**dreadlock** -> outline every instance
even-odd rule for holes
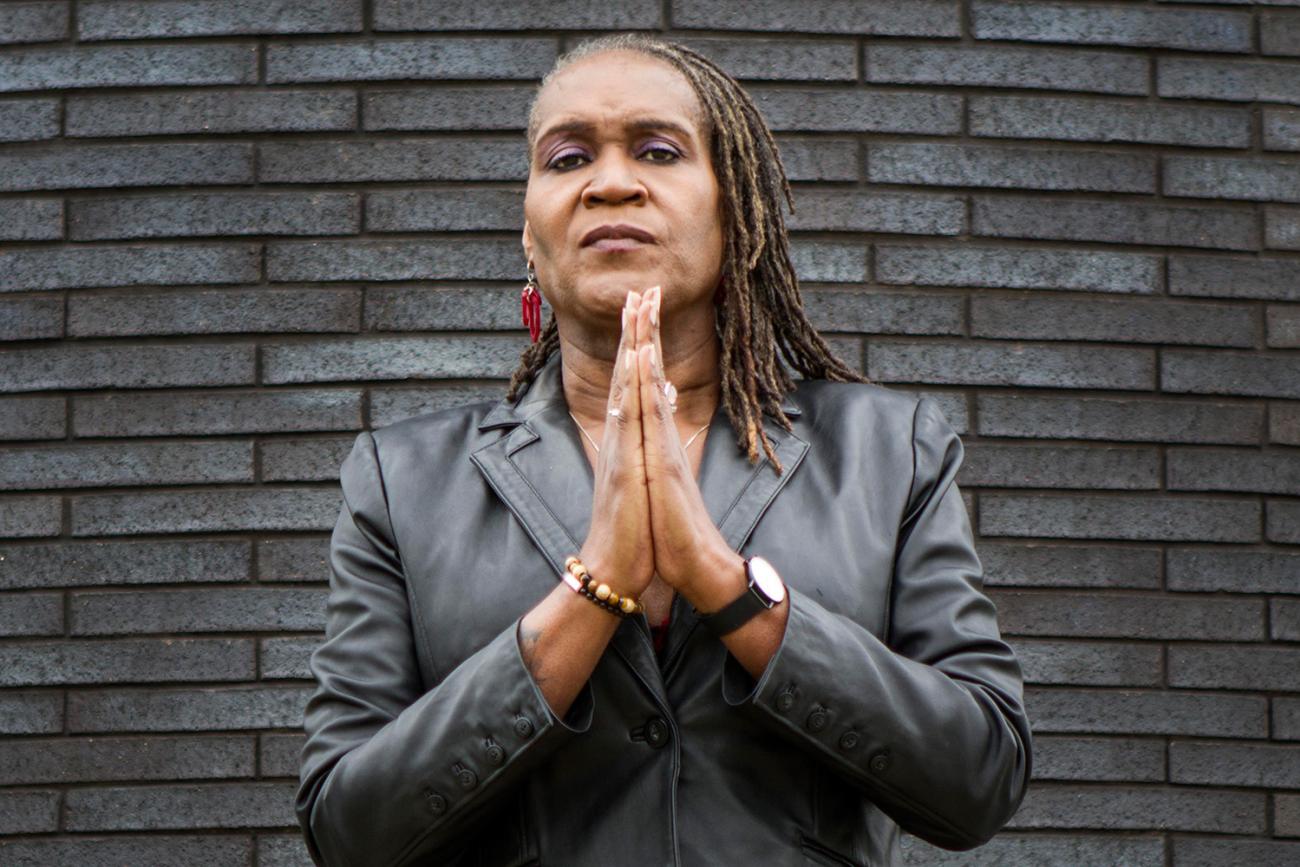
[[[774,138],[751,98],[728,73],[699,53],[684,46],[637,33],[619,33],[588,40],[561,56],[539,84],[538,93],[557,73],[576,60],[609,50],[634,50],[665,61],[685,75],[702,105],[705,132],[711,140],[712,164],[724,198],[724,291],[721,304],[715,306],[715,327],[722,344],[720,356],[721,392],[725,409],[751,464],[758,462],[760,446],[779,476],[784,471],[760,421],[766,411],[789,433],[793,427],[779,404],[796,385],[775,351],[805,377],[845,382],[870,382],[836,356],[807,319],[788,250],[788,239],[780,204],[783,196],[793,214],[794,200]],[[531,382],[560,343],[553,311],[538,340],[525,349],[510,382],[506,398],[514,402],[521,386]],[[527,132],[530,159],[538,122],[534,96]]]

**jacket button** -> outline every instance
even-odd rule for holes
[[[463,789],[471,789],[477,785],[478,780],[476,774],[471,770],[467,768],[461,768],[457,774],[457,778],[460,785]]]
[[[426,789],[425,796],[426,800],[432,812],[436,815],[441,815],[445,813],[447,808],[447,801],[442,795]]]
[[[890,767],[892,761],[888,751],[881,751],[872,755],[869,761],[869,766],[872,771],[876,773],[882,773]]]
[[[515,733],[522,738],[528,738],[533,732],[533,726],[530,720],[525,717],[520,717],[515,720],[514,727]]]
[[[666,723],[661,717],[652,717],[647,722],[645,726],[645,737],[648,743],[653,747],[657,748],[666,744],[669,738],[669,731]]]
[[[847,751],[856,748],[860,741],[860,737],[858,733],[854,731],[848,731],[843,734],[839,741],[839,745],[842,749]]]
[[[794,706],[796,689],[793,685],[790,685],[777,696],[775,702],[777,709],[782,712],[788,711]]]
[[[815,732],[820,731],[826,727],[828,720],[828,715],[824,709],[819,706],[812,711],[807,718],[806,725],[809,730]]]
[[[485,750],[488,761],[492,764],[498,766],[502,764],[505,758],[505,752],[503,748],[490,738],[485,741]]]

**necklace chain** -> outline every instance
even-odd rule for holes
[[[575,415],[570,411],[569,413],[583,434],[591,444],[598,454],[600,451],[600,447],[582,425]],[[710,424],[706,424],[695,432],[683,445],[683,450],[688,449],[697,436],[710,426]]]

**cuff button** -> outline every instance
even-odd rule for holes
[[[505,758],[505,751],[501,746],[491,739],[488,739],[485,743],[485,751],[488,761],[493,765],[500,766],[503,762]]]
[[[858,733],[854,731],[848,731],[843,734],[839,740],[839,744],[840,748],[847,751],[852,750],[858,746],[860,742],[860,737]]]
[[[796,697],[796,688],[793,684],[785,688],[775,699],[775,704],[777,709],[782,712],[790,710],[795,703]]]
[[[477,785],[478,780],[476,774],[471,770],[467,768],[463,768],[457,772],[457,778],[461,788],[468,790]]]
[[[441,815],[445,813],[447,808],[447,803],[445,798],[441,795],[432,791],[425,791],[425,798],[432,812],[436,815]]]
[[[892,763],[892,759],[887,751],[880,751],[871,756],[869,762],[869,766],[872,771],[876,773],[882,773],[888,769]]]
[[[823,730],[826,726],[829,718],[827,712],[822,707],[816,707],[809,715],[806,721],[806,725],[809,730],[815,732]]]
[[[529,719],[525,717],[518,717],[514,723],[514,730],[516,734],[522,738],[529,738],[533,732],[533,725]]]

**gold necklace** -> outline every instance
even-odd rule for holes
[[[598,454],[600,451],[600,447],[581,424],[571,411],[569,413],[581,431],[591,444]],[[711,425],[706,424],[694,433],[683,445],[683,450],[688,449],[691,444],[700,434]]]

